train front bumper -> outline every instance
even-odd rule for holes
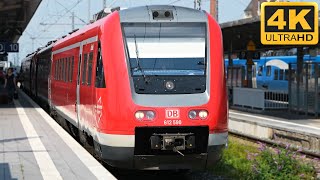
[[[227,142],[228,132],[222,133],[207,134],[206,141],[207,143],[201,146],[200,138],[196,139],[198,148],[190,152],[182,150],[182,154],[172,151],[156,151],[150,150],[150,137],[147,132],[143,131],[144,137],[139,136],[139,131],[136,131],[136,135],[112,135],[112,140],[108,141],[105,138],[103,142],[99,142],[101,153],[101,158],[108,164],[115,167],[130,169],[151,170],[172,170],[181,169],[202,170],[211,167],[217,163],[221,158],[222,151]],[[100,134],[109,139],[108,135]]]

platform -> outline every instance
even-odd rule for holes
[[[281,112],[281,111],[270,113],[260,114],[258,113],[246,112],[235,110],[229,110],[229,126],[230,132],[237,134],[243,135],[265,141],[273,143],[281,143],[290,144],[298,148],[302,148],[304,152],[319,156],[320,156],[320,120],[313,117],[300,115],[289,112]]]
[[[115,179],[113,175],[95,159],[63,129],[44,111],[28,97],[19,91],[19,99],[14,101],[14,103],[6,105],[0,104],[0,180],[25,180],[52,179],[57,180],[62,179],[66,179],[70,180],[75,179],[91,180],[96,179]]]

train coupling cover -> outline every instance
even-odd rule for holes
[[[154,134],[150,137],[150,141],[151,149],[156,150],[169,151],[173,151],[178,153],[183,156],[185,155],[180,151],[182,151],[188,149],[193,149],[196,147],[195,142],[195,137],[193,133],[185,133],[181,134],[179,133],[177,134]]]

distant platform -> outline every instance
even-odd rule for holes
[[[274,112],[274,115],[270,112],[267,114],[252,113],[235,110],[229,110],[229,126],[230,132],[246,136],[273,143],[282,143],[289,144],[298,148],[302,148],[304,152],[312,154],[320,157],[320,119],[315,118],[296,114],[288,112]]]
[[[19,92],[19,99],[10,104],[0,104],[0,180],[25,180],[52,179],[57,180],[62,179],[66,179],[70,180],[75,179],[91,180],[96,179],[114,179],[116,178],[95,159],[63,129],[42,109],[22,92]]]

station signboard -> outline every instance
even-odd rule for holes
[[[238,58],[241,59],[260,59],[260,52],[256,51],[242,51],[238,54]]]
[[[19,52],[19,45],[20,44],[16,43],[0,42],[0,51],[1,53],[8,52]]]

